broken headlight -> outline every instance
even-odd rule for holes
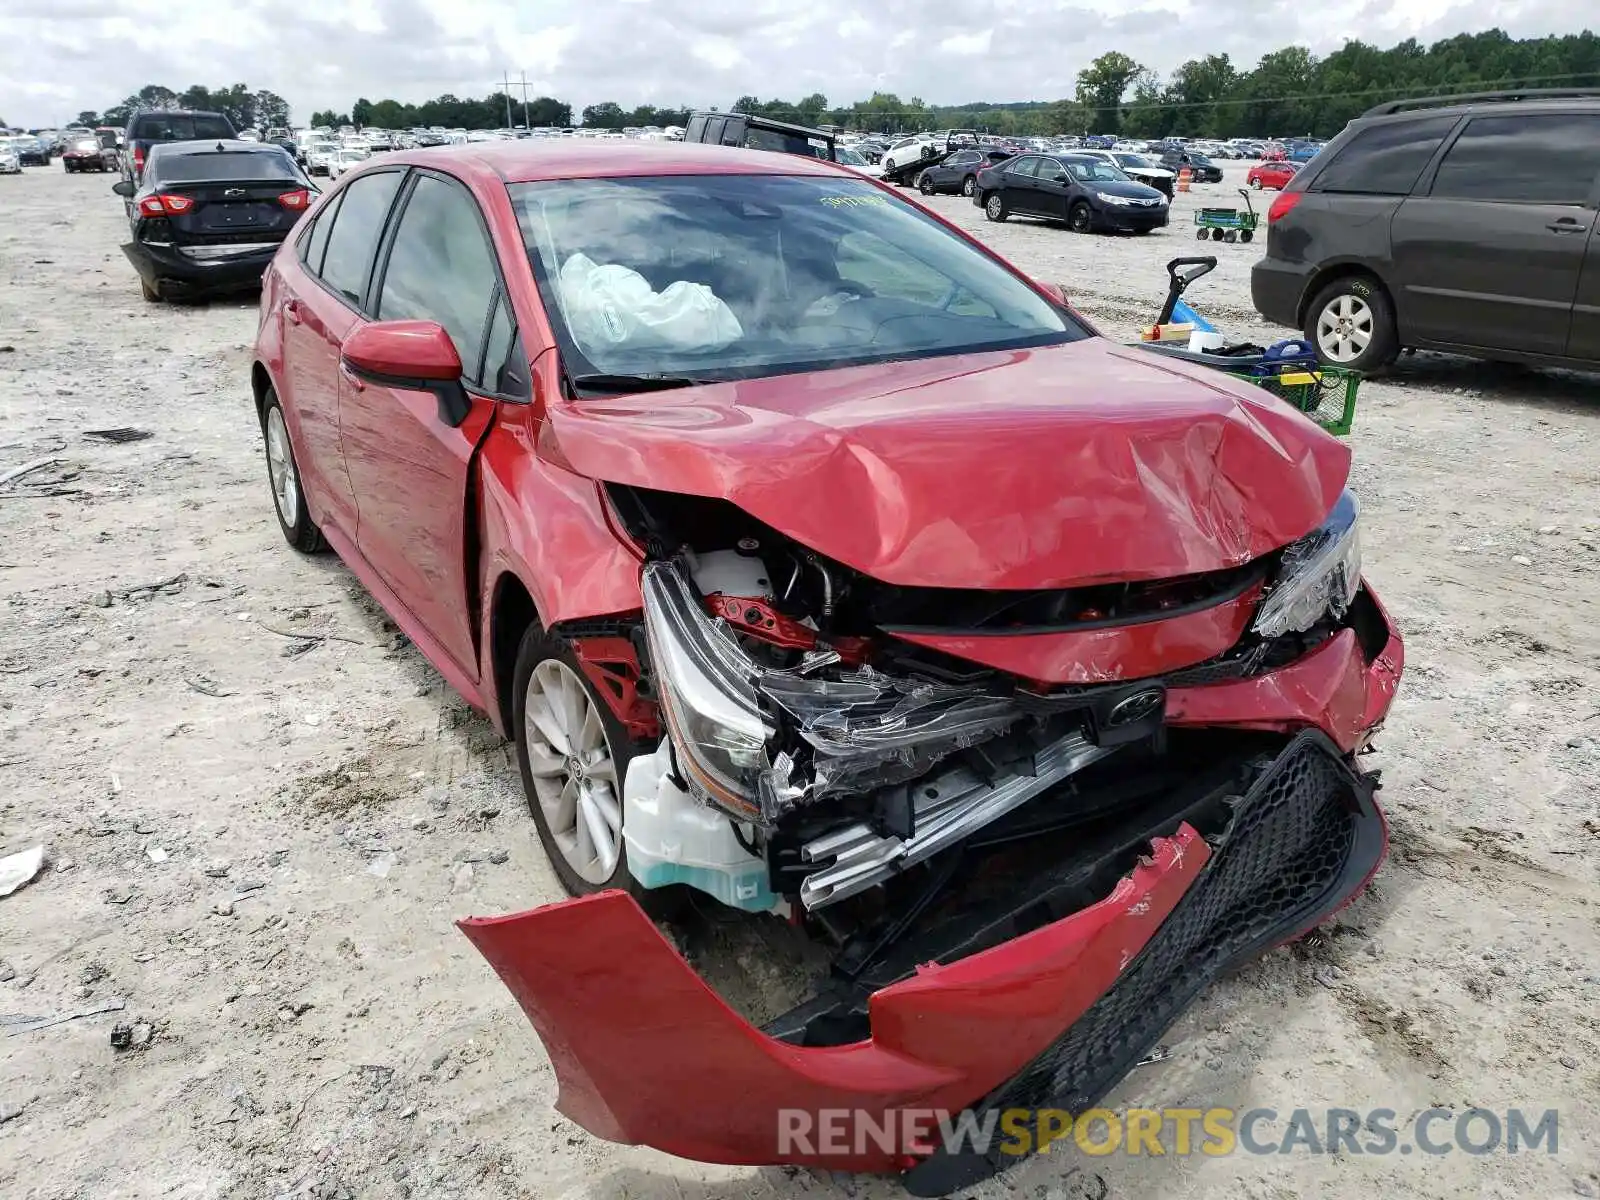
[[[681,771],[695,793],[742,819],[768,826],[793,807],[833,795],[864,794],[921,776],[946,756],[1006,731],[1026,716],[1013,700],[976,687],[885,674],[870,667],[841,670],[830,676],[762,667],[745,650],[726,623],[711,616],[682,566],[676,560],[647,563],[641,581],[646,630],[658,693]]]
[[[646,631],[661,707],[679,757],[678,764],[697,793],[746,818],[758,812],[760,774],[768,767],[765,745],[771,732],[762,719],[753,683],[755,666],[731,638],[720,633],[682,572],[672,563],[655,562],[644,567],[642,582]]]
[[[1326,616],[1343,617],[1359,590],[1361,567],[1358,527],[1359,506],[1354,494],[1345,490],[1321,527],[1285,548],[1274,585],[1260,605],[1252,630],[1266,638],[1306,631]]]

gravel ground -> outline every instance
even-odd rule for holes
[[[451,922],[557,899],[504,746],[440,681],[336,560],[290,553],[274,525],[247,391],[256,305],[146,306],[117,247],[125,228],[108,179],[34,169],[0,184],[0,473],[45,457],[54,462],[0,488],[0,852],[44,844],[46,871],[0,906],[0,1196],[15,1197],[515,1196],[727,1200],[766,1196],[895,1197],[891,1183],[703,1166],[597,1141],[553,1113],[554,1076],[523,1016]],[[1591,1196],[1600,1190],[1600,962],[1595,903],[1600,844],[1600,390],[1594,379],[1415,356],[1390,381],[1367,385],[1354,439],[1368,570],[1408,637],[1409,671],[1379,751],[1394,852],[1370,891],[1313,941],[1276,952],[1213,990],[1169,1035],[1170,1060],[1136,1070],[1111,1100],[1118,1105],[1393,1108],[1401,1124],[1425,1106],[1560,1109],[1559,1154],[1090,1158],[1057,1151],[968,1194],[975,1197],[1203,1196]],[[1055,281],[1109,334],[1125,338],[1152,316],[1164,288],[1163,261],[1197,248],[1187,223],[1196,197],[1232,196],[1231,185],[1180,197],[1173,228],[1149,238],[1084,237],[1022,220],[996,227],[959,197],[932,202],[1029,271]],[[1191,299],[1235,331],[1260,335],[1247,295],[1254,247],[1226,246]],[[24,1033],[11,1019],[96,1009],[119,999],[124,1008]],[[760,956],[739,956],[719,971],[761,986]],[[86,435],[122,426],[153,435],[123,444]],[[116,1022],[134,1023],[132,1047],[109,1044]]]

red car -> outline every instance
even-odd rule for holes
[[[1247,177],[1248,186],[1255,190],[1267,188],[1282,190],[1298,171],[1298,165],[1287,161],[1261,162],[1250,168]]]
[[[1264,149],[1261,156],[1261,162],[1281,162],[1288,159],[1288,148],[1280,143],[1269,143]]]
[[[1373,776],[1357,762],[1391,706],[1404,658],[1400,638],[1362,575],[1347,448],[1266,392],[1099,337],[1061,297],[895,191],[829,163],[714,146],[521,142],[388,154],[341,178],[314,206],[266,272],[252,378],[277,514],[288,542],[304,552],[330,544],[440,671],[514,743],[534,823],[571,900],[461,926],[527,1011],[560,1079],[560,1109],[596,1135],[702,1160],[900,1172],[913,1193],[936,1196],[1001,1169],[1000,1148],[930,1138],[930,1114],[1046,1106],[1078,1110],[1108,1092],[1214,977],[1323,921],[1364,886],[1386,846]],[[644,913],[687,888],[716,897],[734,922],[789,922],[806,996],[758,1026],[714,992]]]

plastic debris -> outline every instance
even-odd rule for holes
[[[33,880],[42,868],[45,848],[41,845],[0,858],[0,897],[10,895]]]

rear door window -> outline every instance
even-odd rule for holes
[[[1409,194],[1441,143],[1457,123],[1457,117],[1433,117],[1420,120],[1374,126],[1355,135],[1320,173],[1314,183],[1315,190],[1323,192],[1402,196]]]
[[[355,178],[343,191],[338,212],[328,235],[325,255],[320,273],[325,284],[354,307],[361,307],[380,237],[402,177],[399,171],[384,171]]]
[[[499,284],[495,256],[475,200],[463,186],[435,175],[420,175],[401,214],[382,281],[377,311],[379,320],[416,319],[438,322],[450,335],[462,363],[464,378],[477,383],[491,305]]]
[[[700,142],[706,129],[707,119],[704,115],[698,115],[691,118],[686,128],[684,140],[690,143]]]
[[[1572,114],[1527,114],[1473,118],[1446,154],[1437,172],[1431,193],[1434,197],[1502,202],[1556,205],[1583,205],[1590,199],[1600,172],[1600,115]]]
[[[300,240],[303,264],[312,274],[320,274],[328,238],[332,228],[342,196],[337,196],[331,202],[315,219],[310,229]]]

